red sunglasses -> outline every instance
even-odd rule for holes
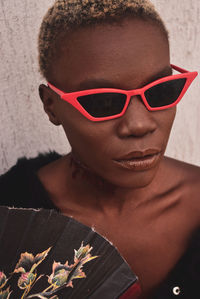
[[[174,65],[170,65],[173,69],[181,73],[164,77],[153,82],[141,88],[132,90],[125,90],[109,88],[104,88],[92,89],[68,93],[65,93],[48,82],[48,86],[64,100],[68,102],[87,118],[92,121],[102,121],[114,119],[120,117],[125,113],[131,99],[131,97],[138,95],[142,98],[144,104],[149,111],[154,111],[167,109],[176,105],[181,99],[195,78],[199,74],[196,72],[190,72]]]

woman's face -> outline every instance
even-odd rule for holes
[[[70,92],[96,88],[115,88],[129,90],[139,88],[157,79],[171,74],[168,42],[162,31],[155,24],[146,21],[126,19],[121,25],[104,24],[80,29],[70,33],[69,37],[60,42],[57,57],[53,63],[50,75],[51,82],[57,87],[66,92]],[[146,186],[153,180],[165,150],[175,115],[175,108],[153,112],[147,110],[139,96],[133,96],[125,114],[117,119],[100,122],[93,122],[87,119],[68,103],[62,100],[52,92],[53,103],[49,108],[63,127],[74,152],[78,158],[93,171],[106,180],[117,186],[129,188],[137,188]],[[151,154],[155,152],[161,153],[152,158],[153,162],[146,158],[147,162],[141,162],[138,156]],[[129,161],[115,162],[120,159]]]

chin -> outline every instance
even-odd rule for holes
[[[105,178],[106,182],[107,181],[116,188],[133,189],[145,188],[146,187],[151,184],[154,180],[158,169],[158,167],[156,167],[154,168],[149,170],[138,172],[130,171],[127,173],[123,175],[115,175],[113,178],[111,177],[108,179]]]

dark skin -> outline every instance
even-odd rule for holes
[[[62,125],[74,152],[77,158],[99,177],[106,181],[106,185],[111,185],[113,192],[100,188],[99,184],[79,176],[73,180],[69,154],[58,160],[40,169],[38,175],[53,202],[63,214],[68,215],[89,226],[93,226],[97,231],[111,240],[127,261],[139,278],[143,290],[141,298],[150,298],[158,287],[186,250],[192,234],[199,226],[200,219],[199,214],[200,209],[198,195],[199,190],[200,168],[165,157],[164,153],[176,112],[176,108],[153,112],[148,111],[139,97],[134,96],[124,116],[117,119],[95,123],[88,120],[69,104],[58,97],[55,93],[45,86],[40,85],[40,95],[46,112],[51,122],[56,125]],[[57,87],[66,92],[70,92],[93,88],[109,87],[129,90],[141,87],[157,78],[171,74],[168,42],[163,33],[156,25],[146,21],[125,19],[121,26],[104,24],[93,27],[83,28],[70,33],[70,44],[66,38],[60,43],[59,52],[53,62],[49,75],[49,81]],[[160,157],[157,163],[153,168],[143,171],[137,171],[120,169],[113,163],[113,159],[131,151],[144,150],[150,148],[160,149]]]

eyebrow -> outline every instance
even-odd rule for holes
[[[166,67],[160,71],[149,78],[148,79],[148,80],[144,82],[144,85],[146,85],[152,82],[162,78],[166,76],[169,76],[173,74],[173,70],[171,66],[168,66]]]
[[[111,88],[122,89],[113,84],[113,82],[104,78],[95,78],[93,79],[88,79],[81,81],[78,85],[78,89],[80,90],[103,88]],[[141,87],[146,85],[150,83],[163,77],[172,75],[173,71],[171,66],[168,66],[166,67],[157,73],[153,75],[143,82]],[[138,88],[140,88],[139,86]]]

